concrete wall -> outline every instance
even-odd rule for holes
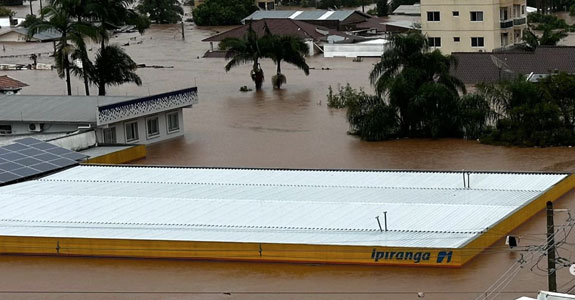
[[[381,44],[324,44],[324,57],[380,57],[383,53],[385,49],[385,45]]]
[[[445,54],[449,54],[453,52],[466,52],[491,51],[502,46],[501,41],[502,33],[508,33],[508,45],[518,42],[514,37],[514,30],[522,30],[526,28],[525,24],[521,25],[517,25],[504,29],[501,28],[500,19],[500,8],[507,7],[508,13],[508,20],[513,21],[516,16],[513,15],[513,4],[526,6],[526,1],[522,0],[421,0],[421,18],[422,32],[429,37],[441,37],[441,46],[439,49]],[[428,21],[426,13],[430,11],[440,11],[440,21]],[[484,37],[484,47],[472,47],[471,40],[472,37]],[[483,21],[471,21],[471,11],[483,11]],[[458,11],[460,16],[454,16],[453,11]],[[454,41],[454,37],[459,37],[459,42]],[[525,14],[516,18],[526,18]]]
[[[183,135],[184,131],[183,116],[183,109],[178,109],[176,110],[149,115],[138,118],[115,123],[109,125],[109,128],[112,127],[116,129],[116,144],[150,144],[169,139]],[[146,120],[149,118],[158,116],[159,128],[159,135],[152,137],[148,137],[147,134]],[[168,133],[166,115],[173,112],[177,112],[180,130],[176,132]],[[132,141],[126,141],[126,132],[125,127],[127,123],[130,123],[137,120],[138,126],[138,140]],[[100,143],[104,142],[103,133],[104,128],[98,128],[97,133],[98,142]]]
[[[26,122],[1,122],[0,120],[0,125],[12,125],[12,134],[15,135],[42,133],[44,134],[49,133],[61,133],[74,132],[78,130],[78,126],[89,125],[87,124],[71,124],[49,123],[33,123],[34,124],[41,124],[43,129],[39,132],[31,131],[29,127],[32,123]],[[38,127],[38,125],[35,126]]]
[[[26,36],[16,32],[9,32],[5,34],[1,36],[0,37],[0,42],[26,42]]]

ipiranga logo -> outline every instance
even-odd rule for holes
[[[376,262],[382,260],[405,261],[411,261],[416,264],[425,261],[430,261],[431,257],[431,252],[415,251],[378,251],[374,248],[372,252],[371,258]],[[452,258],[452,251],[439,251],[437,257],[436,263],[450,263]]]

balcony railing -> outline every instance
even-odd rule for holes
[[[509,28],[513,26],[514,25],[514,21],[512,20],[503,20],[505,21],[500,21],[500,24],[501,28]]]
[[[521,25],[526,24],[526,18],[524,17],[520,17],[522,18],[516,18],[513,20],[513,24],[514,26],[518,26]]]

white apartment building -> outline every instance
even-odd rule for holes
[[[527,26],[526,0],[421,0],[421,19],[422,33],[428,37],[430,46],[441,50],[445,55],[454,52],[488,52],[498,48],[508,47],[522,41],[523,31]]]

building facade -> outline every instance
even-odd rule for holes
[[[145,97],[128,97],[106,96],[99,97],[79,96],[34,96],[12,95],[0,96],[0,103],[4,108],[0,113],[0,137],[7,139],[16,136],[34,136],[44,139],[50,139],[61,138],[85,132],[93,132],[95,145],[114,145],[149,144],[184,135],[183,109],[198,103],[197,88],[189,88],[181,90]]]
[[[421,0],[421,20],[422,32],[428,37],[430,46],[441,50],[445,55],[454,52],[483,52],[508,47],[521,42],[523,33],[527,26],[526,0]]]

